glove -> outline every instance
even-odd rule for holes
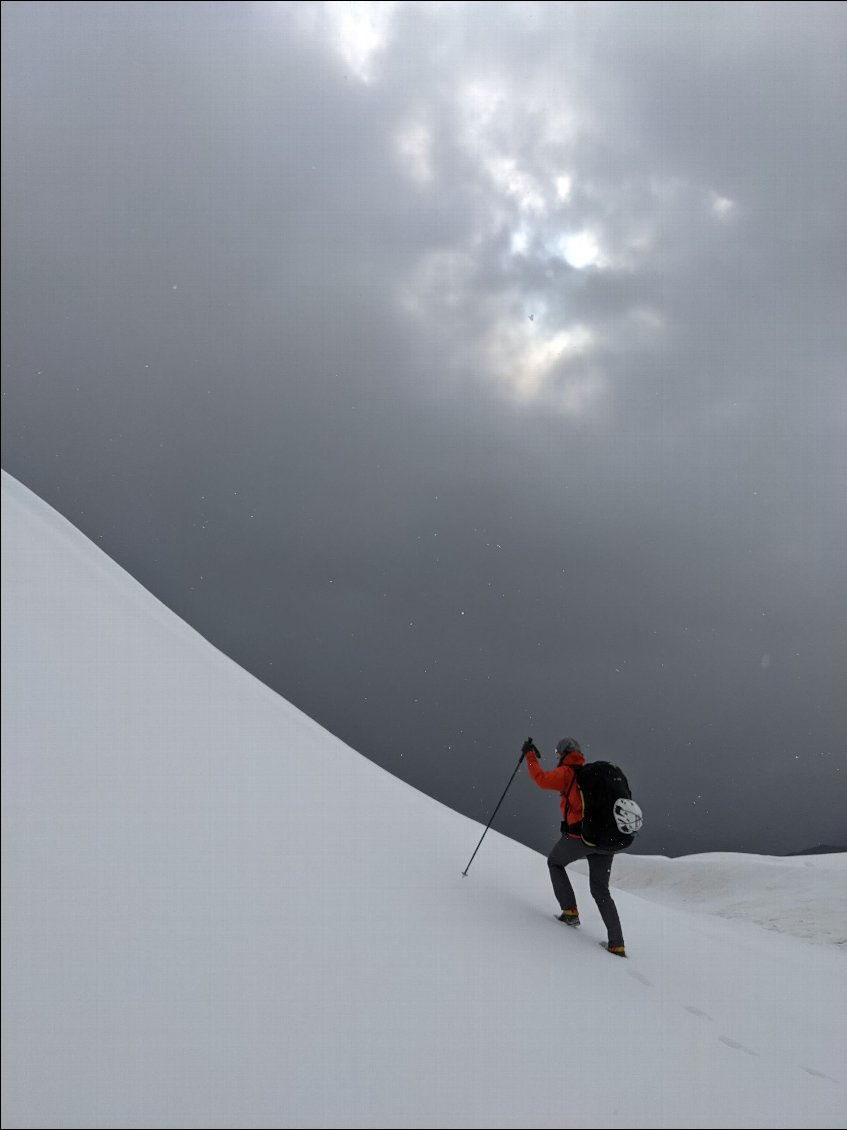
[[[539,756],[538,751],[535,746],[531,737],[523,743],[522,750],[522,757],[526,755],[529,752],[533,752],[536,756]]]

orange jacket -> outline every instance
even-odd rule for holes
[[[568,834],[579,838],[579,826],[583,815],[582,798],[576,783],[576,775],[572,767],[581,765],[585,763],[582,753],[578,751],[571,751],[565,757],[561,765],[556,768],[546,771],[542,769],[535,755],[530,751],[524,756],[529,773],[536,785],[543,789],[558,791],[560,795],[560,807],[563,819],[568,829]]]

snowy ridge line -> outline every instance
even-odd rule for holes
[[[843,946],[847,943],[847,855],[839,853],[794,857],[748,856],[740,853],[706,853],[675,858],[622,855],[616,859],[612,880],[615,887],[661,905],[682,907],[790,935],[815,944]],[[577,866],[587,874],[584,863]]]

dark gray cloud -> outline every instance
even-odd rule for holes
[[[845,11],[839,5],[115,4],[4,4],[4,463],[221,648],[374,760],[465,812],[487,819],[527,731],[549,748],[566,732],[626,765],[650,818],[643,850],[790,850],[845,839],[845,385]],[[540,847],[555,827],[554,800],[518,782],[500,827]]]

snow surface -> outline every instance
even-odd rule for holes
[[[556,923],[544,857],[491,831],[466,878],[460,876],[483,829],[370,763],[224,657],[28,490],[4,474],[3,1125],[7,1127],[843,1127],[847,1121],[846,856],[778,860],[723,854],[679,859],[620,856],[612,874],[631,959],[619,960],[601,950],[602,926],[582,875],[574,877],[585,924],[578,932]],[[503,784],[491,780],[492,807]]]

